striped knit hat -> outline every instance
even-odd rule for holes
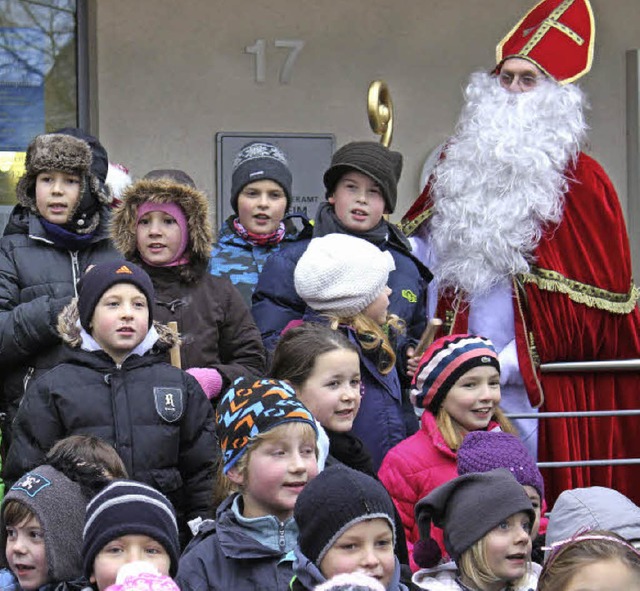
[[[86,577],[92,576],[94,560],[104,546],[115,539],[127,535],[146,535],[155,540],[163,546],[170,558],[170,569],[169,574],[173,577],[177,573],[180,550],[178,528],[174,509],[170,501],[162,494],[150,486],[130,480],[115,480],[95,496],[87,506],[83,536],[83,564]]]
[[[221,399],[216,410],[217,434],[223,454],[224,470],[225,475],[247,450],[252,438],[285,423],[294,422],[303,422],[309,424],[314,430],[317,437],[317,428],[311,412],[296,398],[295,391],[287,382],[274,379],[263,379],[252,381],[239,377]]]
[[[493,366],[500,372],[500,367],[497,354],[490,340],[476,335],[468,334],[447,335],[438,339],[427,349],[420,360],[418,368],[413,379],[411,397],[417,407],[427,409],[435,415],[438,411],[449,391],[460,377],[473,368],[480,366]]]

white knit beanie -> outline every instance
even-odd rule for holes
[[[307,249],[299,260],[295,269],[294,278],[296,291],[309,307],[319,312],[330,312],[339,316],[350,317],[360,313],[382,293],[387,284],[389,273],[396,268],[392,255],[387,251],[382,251],[370,242],[350,235],[335,233],[312,239]]]

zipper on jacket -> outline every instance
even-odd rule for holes
[[[80,278],[80,270],[78,260],[78,251],[69,251],[70,256],[72,265],[73,284],[75,296],[78,296],[77,288],[77,284]]]
[[[26,393],[26,390],[29,382],[35,370],[35,368],[33,367],[29,367],[23,379],[23,393]]]
[[[286,546],[285,531],[285,525],[283,522],[279,522],[278,529],[278,544],[281,551],[284,551]]]

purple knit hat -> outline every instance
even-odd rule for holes
[[[509,470],[520,484],[524,486],[531,486],[538,491],[541,501],[544,497],[544,489],[543,478],[535,462],[519,438],[515,435],[499,431],[473,431],[466,435],[457,453],[458,475],[477,472],[487,472],[497,468],[504,468]]]

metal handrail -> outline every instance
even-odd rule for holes
[[[628,371],[640,370],[640,359],[624,359],[620,360],[584,361],[559,362],[547,363],[541,364],[540,369],[542,373],[582,372],[605,372]]]

